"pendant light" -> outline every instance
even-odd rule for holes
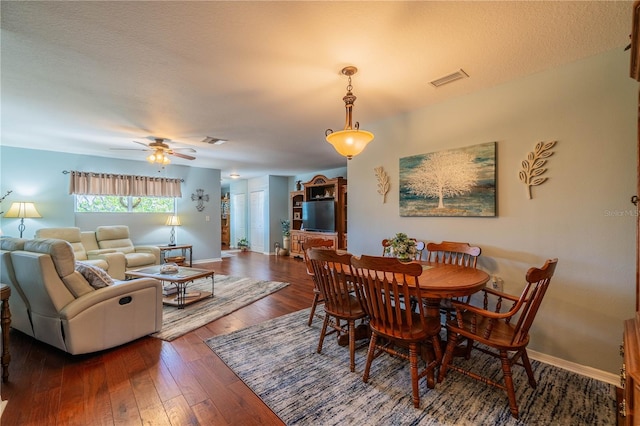
[[[331,128],[325,131],[326,140],[335,148],[338,153],[350,159],[362,152],[368,143],[374,139],[374,135],[370,132],[359,129],[359,123],[352,124],[352,116],[353,104],[357,98],[352,92],[351,76],[357,72],[356,66],[347,66],[340,72],[348,77],[347,94],[342,98],[345,103],[346,115],[345,127],[343,130],[334,132]]]

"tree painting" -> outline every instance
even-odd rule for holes
[[[481,144],[462,148],[400,158],[400,216],[496,216],[495,188],[496,142]]]
[[[443,198],[452,197],[469,193],[477,182],[477,169],[472,156],[463,152],[445,151],[431,154],[424,160],[413,174],[408,178],[408,188],[417,195],[433,198],[438,198],[438,208],[443,210],[444,206]]]

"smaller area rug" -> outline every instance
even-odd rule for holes
[[[500,425],[616,425],[614,386],[532,360],[535,378],[538,382],[537,390],[529,387],[524,369],[514,366],[514,378],[520,413],[519,421],[511,417],[506,393],[453,371],[433,389],[427,389],[425,378],[420,381],[420,409],[413,408],[408,362],[384,354],[373,361],[369,383],[362,382],[366,351],[366,347],[356,351],[356,371],[350,374],[348,348],[339,346],[334,335],[326,339],[321,355],[316,353],[321,321],[315,318],[312,327],[307,327],[308,309],[234,332],[208,339],[206,343],[287,425]],[[470,361],[457,360],[495,377],[501,377],[500,361],[474,350]]]
[[[289,285],[283,282],[266,281],[247,278],[215,274],[214,297],[205,299],[186,306],[182,309],[170,306],[163,306],[163,325],[161,331],[150,336],[170,341],[260,299]],[[187,291],[211,291],[211,278],[197,280],[187,286]]]

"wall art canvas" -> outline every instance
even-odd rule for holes
[[[496,141],[467,147],[400,158],[399,166],[400,216],[446,216],[491,217],[496,216]]]

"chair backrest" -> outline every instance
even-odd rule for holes
[[[397,258],[369,256],[364,255],[359,258],[352,257],[351,262],[356,278],[356,286],[361,297],[365,312],[369,315],[371,327],[380,333],[393,338],[409,340],[421,337],[413,334],[419,329],[423,339],[427,335],[429,329],[423,303],[417,303],[418,314],[412,311],[409,306],[411,298],[421,298],[418,286],[418,278],[422,272],[422,267],[418,262],[402,263]],[[437,319],[436,329],[440,327]],[[419,323],[422,327],[414,327]]]
[[[308,254],[316,282],[324,300],[324,309],[328,314],[346,317],[361,315],[363,311],[357,293],[354,295],[353,274],[351,268],[351,261],[352,255],[348,253],[344,254],[339,254],[334,250],[316,249],[310,249]]]
[[[308,255],[307,251],[316,248],[329,249],[333,248],[333,240],[318,238],[311,238],[306,240],[302,243],[303,255],[308,275],[314,275],[313,270]]]
[[[448,264],[453,264],[475,268],[477,265],[477,258],[481,255],[481,250],[479,247],[471,246],[468,243],[443,241],[442,243],[427,243],[427,261]]]
[[[100,248],[103,249],[115,249],[124,253],[131,253],[135,251],[134,245],[130,238],[129,229],[127,225],[119,225],[115,226],[98,226],[96,229],[96,239]]]
[[[35,237],[38,238],[52,238],[65,240],[71,244],[75,255],[76,260],[87,260],[88,256],[85,248],[82,242],[80,228],[76,227],[62,227],[58,228],[43,228],[36,230]]]
[[[530,328],[533,322],[547,290],[557,265],[558,258],[547,260],[542,268],[533,267],[529,269],[526,275],[527,284],[520,297],[518,304],[521,304],[519,316],[512,339],[512,344],[517,344],[526,339]]]
[[[382,245],[383,250],[382,251],[382,256],[389,256],[391,255],[391,251],[390,249],[391,245],[391,241],[388,239],[383,239],[381,243]]]

